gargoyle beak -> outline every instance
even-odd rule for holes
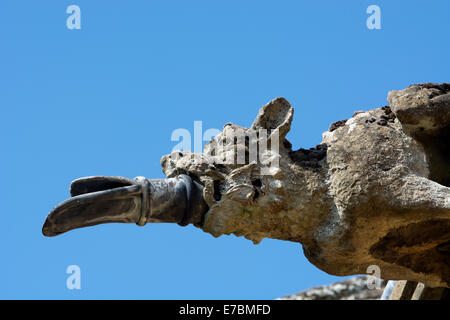
[[[41,232],[46,236],[55,236],[73,229],[107,223],[135,223],[142,226],[149,222],[162,222],[177,223],[181,225],[186,225],[190,223],[199,224],[208,208],[203,200],[202,191],[203,187],[186,175],[181,175],[175,178],[149,180],[142,177],[131,179],[120,177],[107,177],[101,176],[81,178],[71,182],[71,193],[72,197],[58,204],[47,217]]]

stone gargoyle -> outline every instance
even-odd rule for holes
[[[176,152],[162,157],[161,164],[167,179],[152,180],[139,177],[134,179],[101,176],[77,179],[71,183],[71,197],[54,208],[47,218],[43,227],[43,235],[54,236],[73,229],[108,222],[125,222],[143,225],[148,222],[170,222],[185,225],[191,223],[216,237],[224,234],[242,236],[258,244],[265,237],[301,243],[305,254],[311,263],[327,273],[342,276],[365,273],[369,266],[378,265],[383,279],[420,281],[432,287],[450,287],[450,84],[418,84],[399,91],[391,91],[388,96],[389,106],[366,111],[357,111],[350,119],[336,122],[323,135],[323,142],[314,148],[293,150],[291,144],[285,137],[290,129],[294,108],[283,98],[276,98],[261,108],[250,129],[227,123],[221,132],[206,145],[204,153]],[[261,157],[252,159],[249,155],[249,139],[228,138],[245,135],[255,137],[279,148],[265,148]],[[244,151],[245,162],[223,161],[237,150]],[[260,159],[267,159],[277,164],[268,168],[267,162]]]

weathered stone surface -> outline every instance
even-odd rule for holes
[[[370,279],[366,276],[361,276],[328,285],[314,287],[298,293],[280,298],[277,300],[379,300],[388,281],[381,281],[379,287],[369,288],[367,284]]]
[[[414,137],[423,146],[428,157],[429,167],[429,179],[450,187],[450,167],[449,169],[450,158],[450,84],[442,84],[440,85],[427,83],[429,84],[414,85],[402,91],[393,91],[389,93],[388,100],[400,121],[405,132]]]
[[[450,84],[442,84],[440,85],[428,83],[428,84],[413,85],[404,90],[398,91],[391,91],[388,95],[388,101],[405,129],[407,131],[411,133],[428,131],[431,132],[444,128],[450,123]]]
[[[449,85],[427,85],[414,86],[388,94],[390,106],[362,112],[358,110],[351,119],[333,126],[323,134],[323,143],[315,148],[294,150],[285,137],[290,128],[294,110],[284,98],[277,98],[262,108],[250,129],[231,124],[224,125],[223,132],[206,145],[204,154],[177,152],[163,157],[161,161],[164,173],[170,178],[184,172],[204,184],[204,197],[210,208],[199,227],[217,237],[224,234],[243,236],[257,244],[265,237],[300,242],[309,261],[328,273],[341,276],[365,273],[368,265],[380,266],[382,279],[421,281],[429,286],[450,286],[450,161],[448,144],[450,140],[450,108],[448,92]],[[250,139],[234,139],[236,135],[256,136],[258,132],[257,143],[264,145],[266,138],[270,146],[279,141],[279,150],[263,150],[261,156],[252,162]],[[237,164],[235,150],[245,152],[245,163]],[[234,161],[227,164],[219,162],[227,156]],[[258,133],[259,129],[271,129],[265,134]],[[275,160],[279,162],[278,166],[267,166]]]

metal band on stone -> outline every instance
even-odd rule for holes
[[[136,224],[139,226],[144,226],[147,222],[147,216],[149,212],[150,205],[149,196],[149,191],[150,187],[149,186],[149,181],[144,177],[140,176],[135,178],[136,183],[141,186],[141,202],[140,211],[141,211],[139,220]]]
[[[184,216],[181,222],[177,223],[181,226],[185,226],[189,224],[190,223],[190,219],[192,215],[191,201],[192,201],[191,197],[192,193],[192,179],[188,176],[184,174],[177,176],[182,179],[185,185],[186,191],[186,207]]]

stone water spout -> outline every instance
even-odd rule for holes
[[[162,157],[161,164],[167,180],[130,179],[115,177],[92,177],[75,180],[71,187],[71,198],[58,205],[49,215],[43,227],[43,235],[52,236],[73,229],[108,222],[130,222],[142,225],[148,222],[171,222],[183,225],[191,223],[216,237],[231,234],[242,236],[258,244],[265,237],[301,243],[304,252],[309,261],[322,270],[333,275],[344,276],[366,273],[369,266],[378,266],[382,279],[420,281],[432,287],[450,287],[450,84],[421,84],[388,93],[389,106],[357,112],[349,119],[336,122],[322,135],[322,143],[313,148],[294,150],[286,137],[290,129],[294,110],[287,100],[279,97],[262,106],[250,129],[229,123],[224,126],[223,131],[207,144],[203,153],[177,152]],[[258,157],[252,157],[253,145],[258,145]],[[239,151],[243,156],[240,162],[235,160]]]
[[[77,179],[72,182],[70,189],[71,198],[61,203],[53,209],[45,221],[42,231],[45,236],[54,236],[78,228],[113,222],[122,223],[135,223],[141,227],[148,222],[156,223],[160,222],[177,223],[182,226],[200,223],[208,208],[202,197],[202,186],[186,175],[180,175],[175,178],[150,180],[143,177],[132,179],[117,177],[96,176]]]

